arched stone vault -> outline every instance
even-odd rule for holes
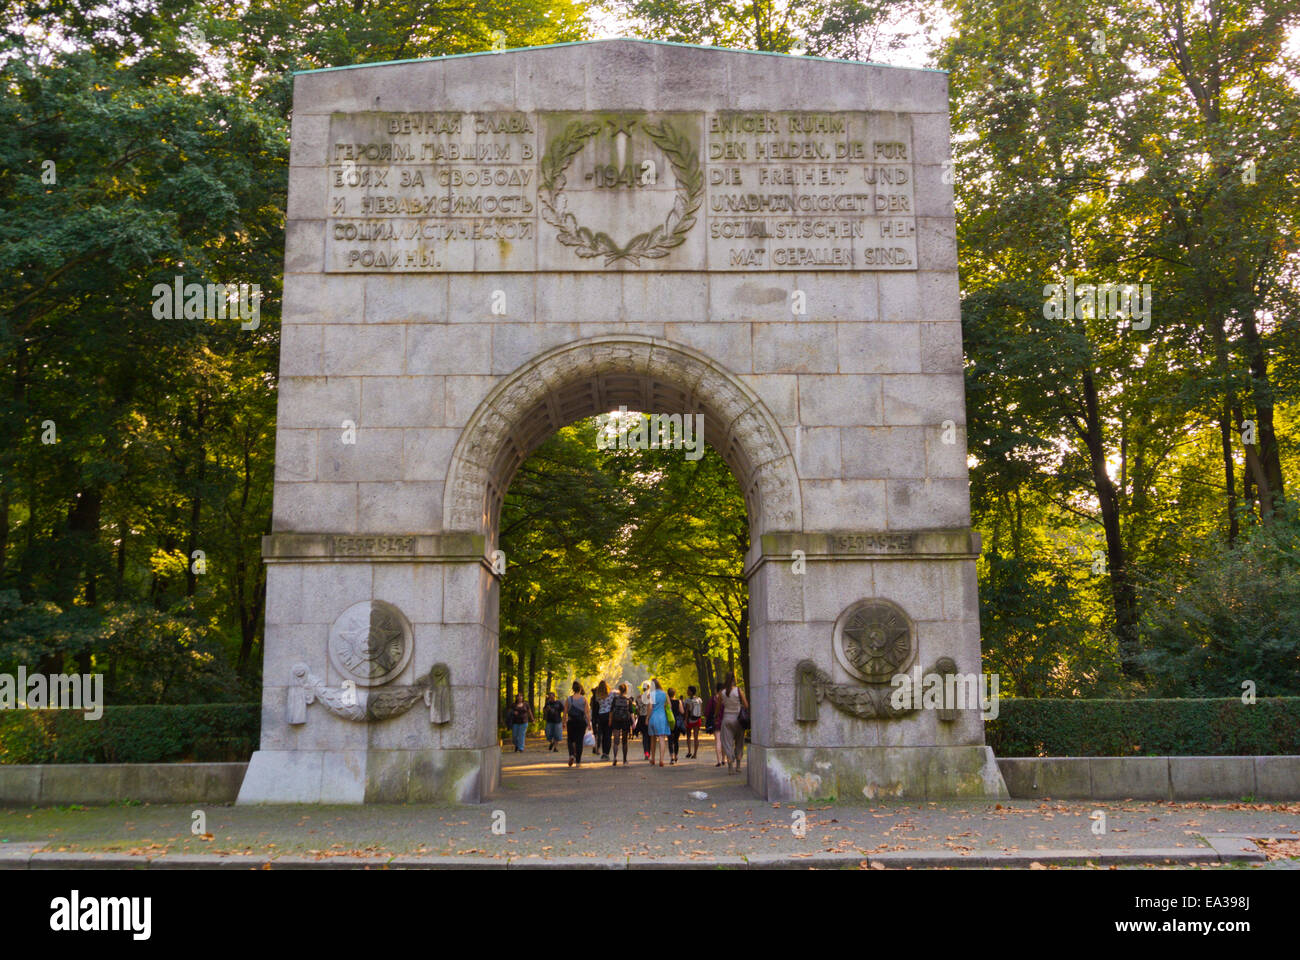
[[[704,414],[704,438],[725,460],[741,485],[751,522],[751,535],[802,529],[799,489],[794,459],[776,422],[751,389],[707,357],[689,348],[648,337],[606,336],[570,343],[538,356],[507,377],[483,400],[461,433],[448,469],[444,507],[444,531],[483,534],[494,543],[502,499],[514,474],[528,455],[558,429],[579,419],[617,409],[620,405],[647,413]]]

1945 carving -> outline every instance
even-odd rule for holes
[[[695,215],[702,201],[704,182],[698,151],[689,138],[664,120],[660,122],[623,118],[611,136],[626,136],[630,129],[638,125],[669,161],[676,178],[676,192],[672,208],[662,223],[621,245],[606,233],[596,232],[579,224],[575,216],[567,211],[567,171],[574,158],[590,140],[607,127],[599,120],[572,120],[549,144],[540,166],[539,203],[542,219],[557,229],[559,242],[573,249],[580,258],[604,257],[606,267],[622,260],[638,267],[642,259],[661,259],[682,243],[696,221]],[[599,186],[616,186],[620,183],[618,170],[599,167]],[[629,175],[629,184],[649,185],[651,165],[633,178]]]

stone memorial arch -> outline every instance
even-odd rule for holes
[[[497,552],[498,512],[512,475],[529,453],[565,423],[619,408],[702,418],[704,436],[735,473],[748,505],[752,732],[748,784],[764,798],[1006,796],[984,735],[979,703],[893,698],[896,676],[968,677],[981,673],[975,564],[979,541],[969,526],[962,359],[949,150],[946,77],[944,73],[622,40],[307,72],[295,77],[273,521],[263,549],[268,570],[262,737],[240,792],[240,803],[483,801],[498,785],[498,586],[510,563]]]

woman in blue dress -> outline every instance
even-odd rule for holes
[[[667,696],[658,678],[653,680],[653,693],[654,699],[649,720],[649,731],[653,739],[653,744],[651,762],[653,766],[657,759],[658,766],[663,767],[668,750],[668,738],[671,728],[667,714]]]

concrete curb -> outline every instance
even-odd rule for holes
[[[1263,850],[1251,840],[1244,837],[1217,835],[1212,836],[1202,835],[1202,839],[1207,842],[1224,861],[1234,860],[1249,861],[1266,861],[1267,857]]]
[[[980,868],[1027,868],[1036,863],[1046,866],[1059,865],[1168,864],[1256,862],[1267,860],[1265,854],[1249,839],[1238,837],[1215,837],[1198,847],[1111,849],[1089,848],[1006,852],[992,851],[966,853],[944,850],[897,851],[873,854],[847,853],[820,853],[804,856],[775,854],[683,860],[564,857],[548,859],[523,857],[497,858],[458,856],[445,857],[404,855],[390,858],[275,856],[165,855],[150,857],[111,853],[52,853],[16,850],[2,852],[0,869],[243,869],[370,870],[443,869],[581,869],[628,870],[715,869],[793,870],[858,868],[864,865],[889,869]]]

